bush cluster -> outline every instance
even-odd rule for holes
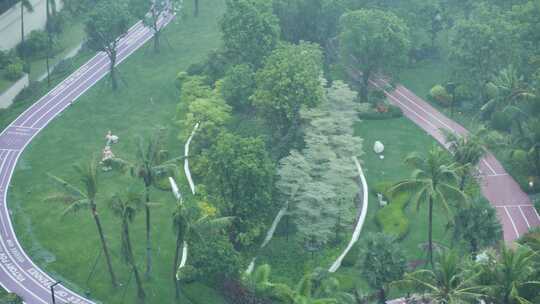
[[[407,234],[409,230],[409,221],[405,215],[404,210],[409,200],[407,193],[391,195],[386,191],[392,186],[388,183],[382,183],[377,185],[373,188],[374,194],[383,193],[384,199],[388,201],[388,205],[378,210],[376,214],[376,221],[383,233],[395,236],[398,239],[403,239]]]
[[[450,106],[452,101],[452,97],[448,92],[444,86],[440,85],[436,85],[430,90],[429,94],[429,98],[430,100],[435,102],[442,106],[446,107]]]
[[[371,107],[367,109],[362,111],[358,114],[360,119],[371,120],[382,120],[402,117],[404,115],[403,114],[402,110],[398,107],[393,105],[387,104],[383,105],[386,107],[386,111],[381,111],[376,108]]]

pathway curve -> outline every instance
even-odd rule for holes
[[[109,60],[106,54],[100,52],[25,111],[0,134],[0,285],[10,292],[14,292],[23,298],[26,304],[46,304],[51,303],[50,286],[56,281],[35,265],[18,242],[11,220],[7,204],[7,192],[17,161],[25,148],[38,133],[51,121],[74,102],[80,96],[106,75],[109,69]],[[139,22],[130,28],[127,35],[122,38],[118,46],[118,65],[154,36],[153,31]],[[94,302],[84,298],[62,285],[57,285],[55,289],[56,303],[90,304]],[[175,15],[164,15],[159,21],[161,25],[166,25],[173,19]]]
[[[503,227],[504,240],[509,244],[525,233],[531,228],[540,226],[540,216],[534,207],[529,197],[509,174],[491,152],[488,152],[482,160],[479,165],[481,189],[483,194],[496,209],[500,221]],[[401,108],[405,116],[419,126],[443,145],[446,146],[445,138],[441,130],[447,130],[460,135],[467,135],[468,131],[463,127],[441,113],[428,103],[403,86],[399,85],[392,91],[384,91],[391,102]],[[388,83],[382,79],[371,81],[372,85],[381,89],[388,87]]]

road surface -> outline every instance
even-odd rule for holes
[[[527,194],[523,192],[518,184],[506,171],[499,161],[494,157],[492,153],[488,152],[479,164],[481,190],[483,194],[496,209],[500,221],[503,227],[504,240],[509,244],[534,227],[540,226],[540,217]],[[446,146],[445,138],[441,130],[447,130],[462,135],[467,135],[468,131],[460,125],[445,116],[428,103],[403,86],[399,85],[392,91],[385,91],[390,102],[402,109],[405,116],[419,126],[443,145]],[[370,82],[374,86],[380,88],[386,88],[388,84],[384,79],[378,79]]]
[[[25,303],[32,304],[47,304],[52,303],[50,289],[55,280],[35,265],[22,248],[17,239],[11,221],[7,204],[7,193],[10,181],[17,162],[24,149],[39,132],[51,121],[74,102],[84,93],[108,73],[110,62],[106,54],[100,52],[25,111],[0,134],[0,285],[9,291],[17,294],[23,298]],[[122,38],[118,46],[118,65],[146,42],[152,38],[153,31],[139,22],[131,27],[127,35]],[[79,295],[61,285],[57,285],[55,289],[56,303],[90,304],[95,303]],[[175,16],[171,15],[163,15],[159,22],[164,25],[168,24]]]

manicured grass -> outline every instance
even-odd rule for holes
[[[41,267],[72,285],[78,291],[89,291],[91,297],[107,303],[135,303],[134,281],[132,279],[124,298],[125,288],[112,289],[103,259],[99,260],[94,276],[89,277],[100,248],[96,228],[88,211],[83,211],[78,215],[59,218],[64,206],[58,203],[46,203],[42,199],[56,190],[45,174],[49,172],[76,183],[72,164],[88,161],[93,155],[99,156],[105,142],[104,136],[109,129],[120,137],[120,142],[112,148],[117,156],[133,160],[137,136],[149,135],[155,127],[162,126],[168,128],[168,145],[171,155],[183,154],[183,142],[177,139],[178,128],[172,125],[179,97],[174,84],[176,74],[192,63],[201,61],[209,51],[218,47],[220,43],[217,21],[224,10],[224,1],[201,2],[201,12],[198,18],[187,17],[180,21],[175,21],[167,28],[163,37],[171,43],[170,47],[163,39],[162,52],[158,55],[154,54],[150,42],[120,66],[120,74],[125,83],[118,92],[111,92],[109,80],[102,80],[85,94],[68,110],[38,135],[22,156],[13,179],[9,194],[9,206],[12,212],[16,230],[25,249]],[[154,258],[153,280],[145,283],[148,303],[170,303],[174,293],[171,270],[175,243],[171,225],[171,215],[174,203],[171,194],[154,190],[152,200],[162,204],[152,211],[153,221],[152,229]],[[100,214],[113,255],[114,268],[125,287],[131,273],[126,266],[120,262],[120,223],[107,208],[106,199],[116,192],[122,191],[134,180],[118,173],[101,173],[98,200]],[[195,303],[226,303],[214,289],[198,283],[184,286],[184,293]],[[133,224],[131,234],[140,268],[144,270],[144,214],[140,213]],[[187,2],[186,11],[191,12],[191,2]]]

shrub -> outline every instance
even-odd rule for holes
[[[455,94],[456,100],[463,101],[472,100],[474,95],[472,91],[468,85],[458,85],[455,90]]]
[[[5,72],[5,77],[10,80],[15,81],[22,77],[23,73],[23,67],[21,63],[19,62],[15,62],[17,63],[12,63],[7,66]]]
[[[504,112],[494,112],[491,118],[491,124],[492,128],[498,131],[508,132],[509,131],[512,124],[511,117],[510,119],[509,115]]]
[[[444,87],[440,85],[435,85],[430,91],[429,95],[430,99],[445,107],[450,106],[452,99],[451,95],[450,95]]]
[[[409,200],[409,197],[407,193],[403,193],[391,195],[387,194],[387,189],[392,185],[388,183],[382,183],[375,186],[372,190],[376,193],[382,193],[389,204],[386,206],[378,210],[376,214],[376,222],[385,234],[393,235],[398,239],[404,238],[407,234],[409,230],[409,221],[405,215],[404,210]]]
[[[10,62],[9,53],[4,51],[0,50],[0,69],[4,69]]]
[[[26,87],[15,97],[14,102],[18,102],[29,99],[36,96],[40,93],[40,87],[39,82],[33,81],[31,81],[27,87]]]
[[[66,76],[71,73],[75,70],[75,66],[72,58],[67,58],[58,62],[54,68],[52,73],[58,77],[62,77]]]
[[[534,206],[538,213],[540,214],[540,198],[536,198],[534,202]]]
[[[18,43],[17,48],[18,52],[26,57],[45,57],[48,45],[48,37],[46,31],[37,30],[33,30],[28,36],[24,43]]]
[[[385,104],[385,111],[378,111],[377,109],[370,107],[368,109],[364,110],[359,113],[359,117],[360,119],[371,120],[382,120],[396,118],[403,116],[403,114],[402,110],[398,107],[393,105],[387,104]]]
[[[382,102],[384,102],[386,99],[386,95],[384,91],[379,89],[375,89],[377,90],[370,90],[369,93],[369,98],[370,103],[376,104]]]

